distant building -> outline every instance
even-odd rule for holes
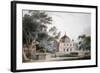
[[[66,34],[62,37],[61,38],[59,42],[59,52],[63,52],[68,53],[76,51],[76,45],[74,41],[75,40],[71,40]]]

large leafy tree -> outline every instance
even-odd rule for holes
[[[80,35],[78,38],[79,40],[79,49],[82,50],[90,50],[91,46],[91,37],[89,36],[84,35]]]
[[[47,30],[47,25],[50,24],[51,24],[52,20],[52,18],[48,16],[49,15],[45,13],[47,12],[41,11],[29,11],[27,15],[26,13],[23,17],[23,44],[30,44],[31,43],[33,39],[38,40],[43,40],[43,39],[48,37],[48,34],[45,32],[47,32],[46,28]]]
[[[62,33],[58,32],[56,27],[54,26],[49,29],[49,33],[50,33],[52,37],[50,37],[49,41],[50,39],[53,40],[55,39],[55,40],[59,39],[59,38],[61,34]]]
[[[32,43],[32,40],[35,40],[39,42],[39,43],[40,44],[36,45],[38,49],[39,47],[40,51],[41,49],[47,51],[49,51],[53,49],[54,48],[49,46],[50,42],[54,41],[58,41],[56,40],[59,39],[60,35],[60,32],[58,32],[56,27],[55,26],[52,26],[51,29],[50,27],[48,31],[47,28],[48,30],[48,25],[52,24],[53,25],[52,22],[52,17],[51,17],[46,13],[48,12],[42,11],[28,11],[28,13],[23,15],[23,45],[26,44],[24,45],[28,45]]]
[[[25,53],[24,49],[27,48],[29,50],[29,49],[33,49],[32,46],[33,48],[32,44],[32,40],[33,42],[34,40],[39,42],[39,44],[37,45],[35,44],[36,49],[40,52],[53,51],[52,49],[54,48],[50,45],[49,46],[51,40],[52,41],[58,39],[60,36],[60,32],[57,32],[57,28],[55,26],[50,28],[49,32],[47,29],[48,29],[48,25],[52,24],[52,17],[51,17],[46,13],[48,12],[43,11],[39,11],[35,10],[37,11],[26,11],[28,12],[23,15],[23,21],[22,19],[23,24],[22,22],[23,26],[23,31],[22,29],[23,33],[23,61],[25,58],[25,61],[31,58],[33,54],[33,52],[30,52],[30,50],[28,54],[26,53]],[[52,33],[52,35],[49,34]],[[35,58],[35,55],[34,56]]]

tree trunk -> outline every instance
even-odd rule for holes
[[[24,51],[22,52],[23,62],[29,61],[29,59],[27,57],[25,52]]]

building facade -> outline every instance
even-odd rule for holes
[[[61,38],[59,42],[59,52],[63,52],[68,53],[76,51],[76,46],[74,42],[74,40],[71,40],[66,34],[62,37]]]

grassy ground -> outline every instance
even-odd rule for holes
[[[91,59],[91,56],[78,56],[78,55],[74,53],[75,54],[68,54],[58,55],[60,54],[56,55],[58,54],[53,54],[49,59],[49,57],[42,59],[31,60],[29,61],[24,62],[24,63],[31,62],[40,62],[53,61],[66,61],[79,60],[86,60]]]
[[[24,62],[24,63],[37,62],[42,62],[55,61],[68,61],[81,60],[88,60],[92,58],[90,56],[86,56],[84,57],[61,57],[57,58],[56,56],[56,58],[52,58],[47,60],[46,59],[42,60],[36,60]]]
[[[64,61],[75,60],[87,60],[92,58],[89,56],[85,57],[82,57],[76,58],[64,59],[58,61]]]

